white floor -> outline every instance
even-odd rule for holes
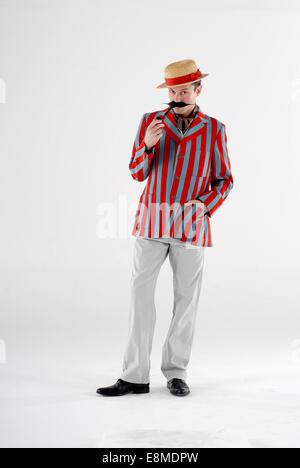
[[[297,356],[293,359],[276,357],[259,359],[259,353],[241,359],[236,355],[223,355],[217,351],[213,357],[203,351],[201,357],[193,355],[187,380],[191,390],[190,395],[181,398],[171,395],[166,387],[164,378],[159,369],[159,351],[152,358],[151,393],[143,395],[130,394],[119,397],[104,397],[95,393],[96,387],[113,384],[119,376],[121,354],[112,354],[111,363],[102,354],[100,371],[99,358],[94,351],[83,354],[67,352],[59,357],[53,345],[52,354],[39,343],[40,354],[31,354],[27,348],[7,356],[7,364],[0,364],[1,390],[0,447],[198,447],[228,447],[257,448],[300,447],[300,368]]]

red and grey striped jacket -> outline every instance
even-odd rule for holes
[[[162,136],[150,152],[146,152],[144,139],[147,127],[153,120],[166,111],[168,107],[160,111],[145,113],[141,118],[133,146],[129,167],[130,173],[134,180],[141,182],[148,179],[140,197],[135,217],[132,235],[144,237],[158,238],[164,235],[195,245],[209,247],[213,246],[211,233],[210,218],[225,200],[233,186],[233,180],[227,146],[227,140],[225,124],[214,118],[203,113],[197,104],[197,114],[188,129],[184,134],[177,128],[175,118],[171,110],[164,118],[165,125],[162,129]],[[208,209],[207,214],[198,204],[185,205],[186,201],[197,199],[202,201]]]

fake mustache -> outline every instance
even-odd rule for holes
[[[164,117],[172,108],[177,107],[184,107],[190,105],[192,105],[191,104],[183,102],[183,101],[178,102],[172,101],[168,103],[163,103],[169,105],[169,109],[161,116],[157,118],[159,118],[163,119]]]

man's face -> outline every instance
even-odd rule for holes
[[[195,104],[196,100],[202,89],[202,85],[199,85],[194,91],[194,84],[190,84],[188,85],[176,86],[172,88],[170,87],[168,88],[169,100],[172,101],[178,102],[182,101],[186,103],[190,103],[190,106],[181,107],[174,107],[173,109],[175,113],[181,114],[185,114],[191,110]]]

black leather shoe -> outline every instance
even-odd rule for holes
[[[184,396],[190,393],[190,390],[188,386],[184,380],[177,378],[173,378],[167,382],[167,386],[172,394],[176,395],[177,396]]]
[[[148,393],[150,391],[149,387],[149,383],[145,384],[141,383],[133,383],[125,381],[119,378],[116,383],[110,386],[99,388],[97,389],[96,393],[106,396],[120,396],[132,392],[137,394]]]

